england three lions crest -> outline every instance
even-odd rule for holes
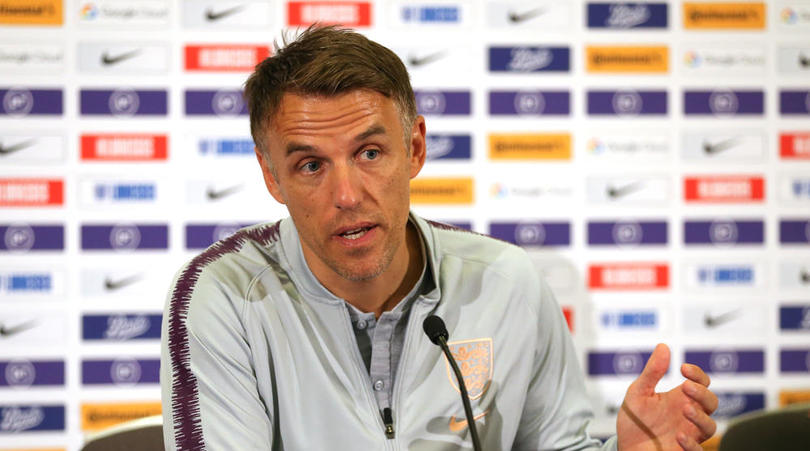
[[[488,388],[492,378],[493,366],[493,347],[491,338],[476,339],[452,342],[447,343],[450,351],[458,365],[463,377],[470,399],[474,400],[482,396]],[[449,362],[445,362],[448,377],[453,388],[460,391],[455,377]]]

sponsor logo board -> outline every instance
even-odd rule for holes
[[[725,132],[721,131],[688,131],[683,135],[681,155],[684,160],[703,163],[718,162],[726,163],[731,162],[751,163],[764,161],[766,157],[766,138],[764,132],[754,130],[744,131],[738,130]]]
[[[246,157],[255,158],[255,145],[251,137],[239,137],[235,136],[229,137],[199,136],[196,137],[190,136],[187,141],[196,143],[196,155],[205,158],[229,158],[234,157],[239,158]]]
[[[66,315],[49,310],[48,312],[36,311],[20,311],[16,310],[12,313],[0,313],[0,344],[5,347],[20,346],[44,349],[60,348],[65,345],[67,337],[66,333],[67,319]]]
[[[593,263],[588,266],[588,288],[592,290],[650,290],[665,289],[669,287],[669,266],[665,263],[641,262],[617,262],[615,263]]]
[[[640,374],[646,363],[652,353],[649,351],[628,351],[589,351],[587,354],[587,372],[589,376],[627,376]]]
[[[28,404],[24,405],[2,404],[0,407],[0,434],[12,434],[32,432],[52,432],[65,430],[65,407],[62,405],[52,405]]]
[[[780,90],[779,95],[779,107],[781,115],[805,115],[810,114],[810,90]]]
[[[45,89],[18,87],[0,88],[0,101],[2,101],[0,108],[0,116],[8,116],[11,118],[17,118],[36,115],[51,116],[61,116],[63,113],[63,91],[60,89]]]
[[[496,72],[534,73],[539,72],[570,72],[570,47],[514,47],[492,46],[488,50],[489,72]]]
[[[810,31],[810,2],[802,0],[789,0],[777,2],[774,6],[773,11],[774,22],[778,31],[793,33]]]
[[[790,244],[805,245],[810,244],[810,219],[786,220],[784,219],[779,221],[779,240],[781,244]]]
[[[634,29],[668,29],[668,3],[660,2],[638,3],[610,2],[588,2],[586,7],[587,21],[587,27],[594,29],[615,29],[619,30]]]
[[[30,164],[59,164],[65,160],[65,145],[63,136],[45,132],[36,135],[32,134],[24,135],[16,133],[8,133],[0,132],[0,163],[9,165]]]
[[[681,73],[687,76],[702,77],[700,76],[746,77],[759,75],[764,77],[768,61],[768,52],[765,46],[756,42],[751,42],[744,45],[714,44],[706,44],[702,42],[684,44],[681,54]]]
[[[184,50],[185,71],[204,72],[252,72],[255,66],[270,55],[270,48],[266,45],[232,44],[199,44],[195,45],[185,45]]]
[[[489,149],[489,157],[493,160],[571,160],[572,138],[569,133],[537,133],[527,134],[492,134],[488,135]]]
[[[780,74],[789,75],[806,75],[810,74],[810,46],[780,46],[777,51],[777,69]]]
[[[730,337],[736,337],[741,336],[764,339],[769,329],[763,318],[768,318],[768,311],[766,307],[755,303],[737,304],[713,302],[697,305],[687,305],[683,307],[683,331],[688,334],[693,335],[711,334],[716,335],[726,335]]]
[[[529,1],[524,0],[514,1],[491,0],[486,2],[485,9],[485,20],[488,27],[499,29],[530,30],[546,31],[551,30],[567,30],[571,28],[572,6],[569,2],[558,2],[549,0]]]
[[[18,266],[0,267],[0,292],[3,296],[0,300],[8,300],[12,298],[40,296],[63,296],[65,293],[66,275],[65,271],[61,269],[45,268],[26,268]]]
[[[431,133],[426,136],[426,159],[430,161],[439,160],[469,160],[473,157],[471,156],[472,146],[472,136],[468,134]]]
[[[489,112],[490,116],[509,115],[526,115],[530,116],[549,115],[570,115],[570,93],[566,91],[505,91],[495,90],[489,92]]]
[[[474,198],[474,180],[470,177],[419,177],[411,181],[410,186],[410,199],[413,204],[438,205],[444,204],[457,205],[468,205],[473,204]]]
[[[167,43],[115,42],[96,41],[92,42],[78,42],[77,57],[79,71],[83,73],[103,74],[152,75],[167,74],[169,70],[169,47]]]
[[[65,45],[58,43],[26,43],[0,42],[0,71],[6,74],[21,73],[31,73],[44,74],[63,73],[65,69]]]
[[[683,2],[683,27],[688,30],[765,30],[766,18],[766,9],[765,2]]]
[[[490,186],[490,199],[505,208],[514,208],[518,206],[525,208],[531,205],[538,206],[546,204],[570,202],[573,198],[575,189],[573,181],[569,178],[551,177],[539,179],[512,177],[507,176],[495,182]]]
[[[450,26],[457,27],[470,25],[473,11],[469,2],[419,2],[411,0],[393,2],[389,3],[389,13],[390,23],[400,26],[420,27],[433,26]]]
[[[314,23],[327,24],[338,24],[348,27],[370,27],[372,20],[372,5],[370,1],[287,1],[287,25],[292,27],[297,26],[306,27]],[[432,7],[433,12],[441,9],[436,7]]]
[[[684,362],[694,364],[700,366],[707,374],[730,374],[753,373],[764,373],[764,351],[757,349],[728,349],[702,350],[687,350],[685,351]]]
[[[594,309],[592,317],[592,330],[602,332],[619,333],[660,332],[662,328],[662,318],[658,309],[652,308],[637,308],[608,308]]]
[[[160,339],[161,313],[151,314],[146,313],[130,314],[116,313],[114,314],[83,314],[82,319],[82,339],[88,341],[119,341]]]
[[[780,349],[780,373],[810,373],[810,348],[802,348],[798,349]]]
[[[121,117],[144,116],[166,116],[168,109],[168,95],[166,90],[158,89],[141,89],[120,88],[116,89],[80,89],[80,114],[84,116],[106,116]]]
[[[780,288],[788,290],[800,290],[810,288],[810,260],[800,261],[802,260],[793,260],[783,259],[779,265],[779,284]],[[810,316],[807,321],[810,325]]]
[[[765,407],[765,392],[731,391],[714,391],[718,398],[718,406],[712,417],[716,419],[729,419],[746,413],[764,409]]]
[[[140,0],[136,2],[128,0],[83,0],[74,4],[78,8],[75,12],[78,18],[78,23],[81,27],[96,28],[113,28],[117,29],[121,27],[150,27],[169,26],[170,4],[168,0]]]
[[[0,4],[0,25],[20,25],[25,26],[29,25],[40,26],[61,26],[64,20],[63,13],[63,0],[3,0]]]
[[[779,313],[780,331],[795,331],[810,332],[810,305],[781,305],[779,309]]]
[[[730,203],[746,203],[763,202],[765,195],[765,181],[763,176],[726,175],[711,175],[709,176],[684,176],[684,201],[689,202]]]
[[[683,269],[684,283],[687,289],[696,291],[713,290],[730,290],[739,289],[744,290],[765,288],[765,267],[763,263],[720,262],[714,263],[702,260],[686,263]]]
[[[161,414],[161,406],[160,402],[125,402],[123,403],[82,403],[80,408],[81,426],[81,430],[86,432],[103,430],[121,423]]]
[[[64,203],[64,181],[60,179],[28,178],[0,178],[0,207],[47,207],[62,206]]]
[[[428,115],[471,115],[471,91],[466,91],[444,90],[440,91],[436,90],[415,90],[415,97],[416,105],[419,114]]]
[[[778,182],[779,196],[781,201],[786,204],[805,204],[810,203],[810,176],[783,173],[778,176]]]
[[[810,132],[784,132],[779,135],[780,145],[780,155],[781,159],[790,160],[810,160]]]
[[[668,241],[668,225],[666,221],[650,221],[620,220],[618,221],[588,221],[587,228],[588,245],[593,246],[609,245],[628,246],[666,245]]]
[[[491,222],[489,228],[489,235],[502,240],[521,246],[569,246],[571,242],[571,226],[569,222],[536,222],[522,221],[520,222]]]
[[[731,90],[727,89],[707,90],[687,90],[683,93],[684,115],[712,115],[728,117],[742,115],[764,115],[764,91],[758,90]]]
[[[588,135],[582,142],[584,146],[584,155],[595,161],[612,160],[624,161],[631,159],[635,162],[642,160],[649,161],[666,159],[669,155],[671,143],[667,132],[662,130],[659,134],[642,134],[606,132]]]
[[[61,360],[39,360],[16,359],[12,360],[0,360],[0,387],[23,388],[46,386],[62,386],[65,382],[65,362]]]
[[[619,46],[589,45],[585,48],[586,71],[590,73],[669,73],[669,48],[665,46]]]
[[[586,198],[589,203],[614,205],[623,204],[631,205],[666,206],[670,201],[670,185],[668,177],[662,176],[588,176],[586,180]]]
[[[168,135],[157,134],[104,133],[106,134],[82,134],[80,139],[81,157],[82,161],[147,162],[168,160]]]
[[[810,402],[810,390],[780,390],[779,395],[779,406],[786,406],[796,404],[802,404]]]
[[[19,253],[30,251],[60,251],[64,249],[64,225],[55,224],[0,223],[0,237],[2,237],[2,241],[0,241],[0,251],[20,252]]]
[[[153,205],[159,203],[162,183],[157,180],[127,180],[115,179],[87,178],[80,181],[79,192],[82,205],[90,207],[107,207],[120,205],[124,206],[147,205]]]
[[[182,23],[184,28],[219,30],[240,30],[245,29],[256,30],[260,29],[265,30],[272,28],[272,19],[275,15],[270,0],[190,0],[182,3]]]
[[[114,359],[84,359],[81,364],[81,376],[83,385],[109,385],[128,386],[146,384],[159,384],[160,359],[137,359],[125,357],[119,357]]]
[[[188,116],[215,116],[232,117],[248,114],[246,101],[244,101],[242,92],[238,90],[227,89],[215,90],[193,90],[189,89],[185,91],[185,114]]]
[[[168,225],[162,224],[147,224],[119,223],[117,224],[109,224],[81,225],[80,237],[81,241],[81,250],[86,251],[101,251],[108,250],[123,251],[146,250],[168,250]]]
[[[224,223],[200,224],[187,224],[185,228],[185,245],[186,249],[204,249],[218,241],[226,238],[232,235],[240,229],[250,225],[253,223]]]
[[[668,101],[667,90],[634,90],[626,89],[624,90],[587,90],[587,115],[604,116],[668,115]]]
[[[709,245],[722,246],[745,245],[758,245],[764,243],[764,222],[759,220],[714,219],[716,220],[685,220],[684,225],[684,244],[689,245]]]

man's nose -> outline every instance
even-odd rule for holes
[[[340,209],[350,209],[356,207],[362,199],[362,183],[356,169],[350,165],[336,165],[332,173],[333,198],[336,207]]]

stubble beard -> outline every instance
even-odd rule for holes
[[[349,281],[356,282],[363,282],[371,280],[379,276],[390,266],[393,261],[396,251],[401,244],[401,239],[393,243],[386,243],[383,253],[376,266],[366,271],[360,271],[340,261],[333,259],[323,259],[324,263],[337,274],[341,277]]]

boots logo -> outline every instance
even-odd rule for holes
[[[36,407],[32,407],[28,409],[16,407],[8,407],[2,410],[2,419],[0,419],[0,431],[14,433],[34,429],[41,424],[45,418],[45,412],[40,408]]]
[[[539,48],[537,49],[518,47],[511,50],[511,59],[506,67],[512,71],[527,72],[536,71],[547,67],[553,60],[553,54],[549,49]]]
[[[493,347],[491,338],[476,339],[448,343],[448,347],[462,374],[470,399],[474,400],[481,397],[489,387],[491,381],[493,369]],[[453,388],[460,392],[452,369],[449,362],[445,362],[448,378]]]
[[[150,329],[151,325],[150,319],[145,316],[135,316],[115,315],[109,317],[107,321],[107,327],[103,335],[103,339],[120,340],[128,340],[139,336],[145,333]]]
[[[631,28],[644,23],[650,19],[650,10],[645,4],[633,5],[617,4],[610,6],[610,15],[605,23],[608,27],[617,28]]]

